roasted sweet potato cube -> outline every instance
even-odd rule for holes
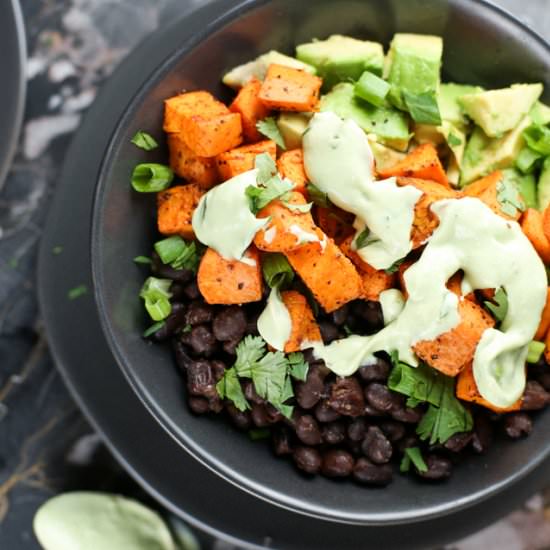
[[[258,301],[262,298],[263,286],[259,253],[255,247],[250,247],[246,254],[247,259],[254,260],[255,266],[236,260],[226,260],[214,250],[209,247],[200,262],[197,278],[199,290],[207,303],[229,305],[246,303]]]
[[[170,166],[176,174],[192,183],[196,183],[204,189],[208,189],[219,182],[218,170],[214,159],[205,157],[198,157],[186,146],[181,133],[168,134],[167,140],[169,151],[169,160]]]
[[[226,181],[242,173],[250,170],[254,168],[256,156],[263,153],[267,153],[276,161],[276,145],[274,141],[269,140],[265,140],[260,142],[248,145],[241,146],[221,154],[216,157],[217,168],[222,181]]]
[[[283,153],[277,161],[277,168],[282,177],[288,178],[290,180],[295,184],[294,190],[304,194],[306,193],[306,185],[308,181],[303,162],[303,153],[302,149],[294,149]]]
[[[522,400],[520,399],[510,407],[506,408],[500,408],[495,406],[483,398],[479,392],[474,378],[472,362],[469,362],[463,369],[458,376],[455,390],[457,398],[465,401],[475,403],[482,406],[499,413],[516,411],[520,409]]]
[[[257,218],[270,218],[270,222],[258,231],[254,240],[255,245],[261,250],[271,252],[286,252],[297,248],[303,245],[303,238],[307,235],[320,241],[324,239],[323,233],[315,226],[310,212],[302,212],[290,210],[279,200],[274,200],[257,213]],[[303,205],[307,202],[300,193],[294,191],[289,194],[288,203],[298,205]],[[313,244],[319,249],[322,245],[318,242]]]
[[[206,157],[214,157],[226,151],[228,151],[238,146],[242,143],[242,130],[241,117],[239,113],[230,113],[211,116],[195,115],[187,117],[183,120],[182,133],[183,138],[186,144],[197,156]]]
[[[296,291],[282,291],[281,297],[291,317],[292,327],[291,335],[284,348],[285,353],[300,351],[302,342],[307,341],[321,341],[321,334],[310,307],[306,299],[303,295]]]
[[[545,264],[550,264],[550,242],[544,232],[543,219],[541,213],[535,209],[529,208],[524,212],[520,223],[523,231]]]
[[[205,191],[198,184],[193,183],[185,185],[172,187],[157,194],[158,222],[158,229],[161,234],[168,235],[176,234],[188,239],[194,238],[192,223],[192,215]]]
[[[477,345],[484,331],[494,326],[494,320],[484,309],[471,301],[463,299],[459,301],[458,308],[461,320],[459,324],[451,330],[442,334],[433,340],[417,342],[412,348],[418,357],[437,370],[448,376],[456,376],[466,365],[472,361]]]
[[[318,226],[322,229],[325,234],[334,239],[336,243],[340,245],[347,238],[354,235],[356,231],[353,227],[354,215],[336,207],[327,208],[316,205],[314,208],[314,216]]]
[[[180,94],[165,100],[164,104],[165,108],[163,130],[168,133],[177,133],[182,131],[185,119],[191,116],[200,115],[205,117],[221,115],[229,112],[228,108],[211,94],[205,91],[195,91]]]
[[[402,160],[396,164],[388,168],[379,171],[380,178],[387,178],[393,176],[416,178],[438,182],[446,187],[450,186],[444,169],[439,159],[436,148],[430,142],[417,147]]]
[[[533,339],[540,341],[544,340],[549,330],[550,326],[550,287],[548,287],[547,292],[547,296],[545,306],[542,313],[540,322],[536,333]]]
[[[249,142],[255,142],[261,140],[262,136],[256,126],[257,122],[269,116],[270,110],[259,100],[259,94],[262,84],[258,79],[253,78],[242,87],[229,107],[230,111],[241,114],[244,139]]]
[[[319,99],[319,94],[323,79],[301,70],[277,64],[271,64],[268,69],[266,76],[260,90],[259,97],[260,101],[268,108],[289,111],[294,111],[309,112],[317,110]]]
[[[294,250],[285,252],[286,257],[293,268],[303,281],[326,312],[331,312],[339,308],[348,302],[362,297],[363,289],[361,277],[351,262],[331,239],[327,237],[326,245],[321,251],[318,243],[308,243]]]

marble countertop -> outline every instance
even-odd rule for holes
[[[49,353],[36,300],[36,264],[39,239],[67,147],[86,110],[93,102],[102,83],[138,42],[177,12],[203,0],[21,0],[26,26],[29,57],[27,70],[28,90],[24,125],[12,169],[0,194],[0,548],[8,550],[32,550],[40,548],[32,535],[32,518],[39,505],[54,494],[73,489],[107,490],[126,494],[156,506],[117,464],[83,417],[66,390]],[[449,547],[458,550],[497,548],[501,550],[541,550],[550,547],[550,479],[549,488],[543,488],[519,510],[487,529]],[[497,0],[497,4],[511,11],[550,40],[550,0]],[[230,548],[226,544],[202,538],[204,547]]]

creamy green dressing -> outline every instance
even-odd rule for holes
[[[292,329],[292,324],[289,312],[281,298],[279,290],[276,287],[271,290],[266,306],[258,318],[257,325],[258,330],[263,339],[276,350],[283,351],[286,343],[290,337]]]
[[[404,308],[405,300],[401,291],[397,289],[392,288],[382,291],[379,296],[379,299],[383,314],[384,324],[387,325],[396,319]]]
[[[354,121],[341,119],[332,112],[324,112],[314,115],[303,138],[304,164],[309,180],[328,196],[331,201],[341,208],[356,215],[356,226],[359,230],[366,225],[370,229],[369,242],[357,252],[364,260],[377,269],[385,269],[408,254],[412,248],[410,236],[414,215],[414,207],[422,193],[412,186],[398,187],[395,178],[374,182],[373,173],[373,156],[365,133]]]
[[[257,169],[254,169],[243,173],[209,190],[201,199],[193,215],[192,221],[193,231],[200,242],[214,249],[224,258],[230,260],[238,260],[249,264],[254,262],[248,258],[244,257],[244,253],[250,245],[257,231],[268,223],[269,219],[257,219],[250,209],[249,202],[245,192],[248,185],[256,186]]]

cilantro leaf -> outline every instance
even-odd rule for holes
[[[286,146],[283,137],[281,133],[274,117],[268,117],[256,123],[256,127],[261,134],[272,140],[282,149],[286,150]]]
[[[497,321],[502,322],[506,316],[508,309],[508,301],[506,292],[503,288],[499,288],[496,292],[494,297],[492,301],[484,301],[484,306],[490,311]]]
[[[233,367],[226,370],[223,376],[216,385],[216,389],[220,397],[230,400],[239,411],[244,411],[250,408],[250,406],[245,397],[237,375],[237,370]]]
[[[257,175],[256,180],[258,184],[263,185],[267,183],[271,178],[277,174],[277,169],[276,164],[272,157],[267,153],[261,153],[255,157],[255,167],[258,171]]]
[[[149,134],[143,131],[138,131],[131,140],[131,143],[144,150],[149,151],[156,149],[158,146],[158,144],[154,138]]]
[[[462,145],[462,140],[451,132],[448,136],[447,141],[450,147],[457,147],[461,145]]]
[[[255,363],[265,354],[265,342],[261,337],[248,335],[238,345],[236,349],[236,360],[234,366],[238,375],[241,377],[245,377],[250,378],[252,375],[252,370]]]
[[[439,374],[436,370],[423,363],[415,368],[401,362],[396,362],[392,370],[388,379],[388,387],[393,391],[400,393],[409,397],[407,404],[409,406],[415,406],[421,402],[427,402],[436,405],[440,405],[443,388],[443,375]]]
[[[409,471],[411,462],[419,472],[426,472],[428,468],[422,456],[420,448],[416,447],[410,447],[405,450],[404,455],[400,465],[400,472],[404,473]]]
[[[320,190],[318,187],[311,183],[308,183],[306,186],[307,193],[309,198],[315,205],[326,208],[331,208],[333,205],[329,198],[327,194]]]
[[[282,403],[282,399],[287,372],[287,362],[283,353],[279,351],[275,352],[269,352],[260,360],[255,364],[252,370],[252,379],[257,394],[273,404]]]
[[[525,211],[525,205],[523,200],[514,181],[508,179],[504,179],[497,184],[497,199],[500,205],[501,211],[506,214],[513,217],[517,214],[517,211]]]
[[[287,359],[290,367],[289,374],[294,378],[301,381],[305,381],[307,377],[309,366],[301,352],[290,353]]]
[[[417,94],[411,93],[407,91],[403,91],[403,98],[410,114],[414,121],[419,123],[440,126],[442,122],[435,92],[431,91]]]
[[[285,207],[290,210],[293,211],[301,213],[306,213],[310,211],[312,207],[313,203],[312,202],[304,204],[293,204],[285,200],[281,201]]]

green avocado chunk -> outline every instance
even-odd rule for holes
[[[326,39],[298,45],[296,49],[296,55],[299,60],[315,67],[319,76],[323,78],[324,89],[329,90],[335,85],[344,81],[356,81],[367,70],[378,75],[382,74],[384,59],[383,46],[377,42],[365,41],[341,35],[333,35]]]
[[[311,117],[310,114],[290,112],[281,112],[277,120],[277,125],[285,143],[287,150],[300,148],[302,144],[302,136],[308,125]]]
[[[508,88],[486,91],[478,93],[462,95],[459,101],[465,112],[476,124],[482,128],[488,137],[499,137],[516,127],[524,116],[528,114],[543,91],[543,84],[515,84]]]
[[[222,79],[223,83],[231,88],[238,89],[254,77],[260,80],[264,80],[269,65],[274,64],[282,65],[302,70],[314,74],[316,73],[315,68],[292,57],[283,54],[274,50],[272,50],[252,61],[236,67],[225,74]]]
[[[387,65],[386,70],[388,80],[392,87],[389,96],[392,103],[401,110],[408,110],[403,94],[416,95],[431,93],[436,94],[439,87],[441,62],[443,49],[443,42],[441,37],[429,35],[399,33],[394,35],[386,61]]]
[[[537,101],[531,110],[530,116],[534,124],[545,125],[550,124],[550,108],[546,105],[539,101]]]
[[[544,211],[550,203],[550,157],[547,157],[543,165],[539,178],[537,187],[538,195],[538,206],[540,211]]]
[[[369,144],[374,157],[377,170],[382,171],[390,168],[401,161],[406,157],[405,153],[393,149],[376,141],[376,139],[371,139],[369,136]]]
[[[402,149],[403,143],[407,144],[410,138],[408,119],[406,115],[390,107],[376,107],[354,96],[354,86],[350,83],[343,83],[334,87],[332,91],[321,98],[321,111],[331,111],[343,118],[353,119],[365,132],[374,134],[387,144],[397,141],[402,147],[397,147],[392,143],[393,148]]]
[[[441,83],[439,91],[438,100],[441,118],[449,122],[458,127],[464,127],[467,123],[462,109],[458,101],[461,96],[468,94],[472,94],[482,92],[483,88],[476,86],[466,85],[451,83]]]

